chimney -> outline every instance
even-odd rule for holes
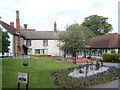
[[[18,33],[20,30],[20,24],[19,15],[19,11],[16,11],[16,29]]]
[[[24,29],[27,30],[27,24],[24,24]]]
[[[10,26],[14,27],[14,22],[10,22]]]
[[[54,25],[54,31],[57,32],[57,25],[55,20]]]

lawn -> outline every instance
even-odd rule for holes
[[[54,88],[54,87],[51,81],[50,74],[51,72],[59,70],[64,69],[71,67],[77,66],[79,65],[73,65],[72,62],[62,61],[60,62],[58,61],[54,58],[43,58],[35,60],[19,59],[2,59],[2,88],[17,88],[18,84],[17,81],[18,76],[18,72],[29,73],[29,88]],[[30,64],[27,66],[23,66],[23,62],[27,62]],[[21,84],[21,88],[25,88],[25,84]]]

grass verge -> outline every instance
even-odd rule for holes
[[[41,58],[36,60],[18,59],[2,59],[2,88],[17,88],[18,82],[17,84],[18,72],[29,73],[29,88],[54,88],[54,87],[51,81],[50,77],[50,73],[58,70],[65,69],[70,67],[79,66],[77,65],[73,65],[72,62],[60,61],[58,61],[54,58]],[[28,62],[29,65],[27,66],[23,66],[23,62]],[[21,84],[21,88],[25,88],[25,85],[23,84]]]

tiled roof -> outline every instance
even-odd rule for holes
[[[13,27],[2,21],[1,20],[1,25],[12,34],[16,34],[16,29]]]
[[[88,48],[120,48],[120,34],[116,33],[110,33],[112,34],[98,36],[97,37],[93,37],[90,41],[90,47]]]
[[[57,36],[59,32],[51,31],[21,31],[20,33],[25,36],[25,39],[29,39],[38,40],[48,39],[49,40],[53,40],[57,39]]]
[[[17,35],[17,36],[20,35],[21,37],[25,37],[23,35],[16,32],[16,28],[13,27],[6,23],[2,21],[1,20],[1,24],[3,28],[4,28],[12,34]]]

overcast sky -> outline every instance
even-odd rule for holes
[[[16,18],[16,10],[18,10],[20,15],[20,23],[22,27],[24,23],[25,24],[28,24],[28,28],[36,29],[37,31],[44,30],[44,31],[53,30],[54,21],[58,22],[57,23],[57,29],[61,31],[66,29],[66,25],[70,25],[76,23],[74,22],[81,24],[84,20],[84,18],[89,16],[92,15],[97,15],[95,14],[105,17],[109,17],[108,22],[112,24],[113,28],[113,31],[111,32],[118,32],[118,1],[120,0],[0,0],[0,15],[2,18],[0,19],[9,24],[11,21],[15,22]]]

